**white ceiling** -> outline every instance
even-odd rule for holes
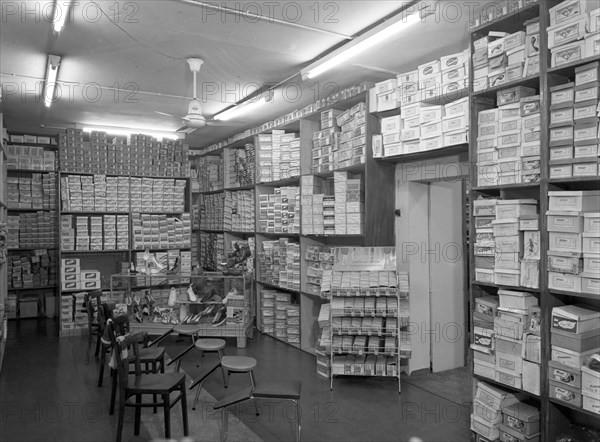
[[[467,24],[475,2],[437,2],[437,12],[368,52],[313,80],[302,81],[299,71],[328,51],[369,27],[398,12],[411,2],[405,1],[274,1],[268,2],[226,1],[212,4],[275,18],[278,22],[259,20],[214,10],[199,2],[178,0],[98,1],[80,0],[73,9],[63,31],[57,36],[52,31],[53,1],[11,2],[17,9],[4,9],[0,31],[0,69],[2,85],[2,110],[8,130],[55,134],[56,129],[44,130],[39,126],[69,127],[90,124],[172,130],[182,127],[181,120],[158,115],[155,111],[184,116],[192,93],[192,76],[185,59],[194,55],[205,60],[198,77],[198,88],[204,115],[208,118],[240,100],[257,86],[271,86],[289,80],[274,90],[274,100],[232,126],[202,128],[186,138],[192,147],[204,147],[306,105],[338,89],[366,81],[379,81],[393,77],[389,71],[398,73],[414,69],[421,64],[467,47]],[[60,87],[53,105],[46,109],[41,95],[48,54],[60,55],[62,60],[58,76]]]

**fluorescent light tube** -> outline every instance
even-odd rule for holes
[[[53,28],[56,33],[60,33],[65,25],[69,12],[70,5],[71,1],[70,0],[66,1],[61,1],[59,5],[59,0],[56,0],[55,2],[52,22],[53,24]]]
[[[267,97],[262,97],[256,101],[250,101],[242,103],[236,106],[224,111],[217,114],[213,117],[216,120],[225,121],[236,118],[240,116],[248,113],[254,110],[258,107],[265,104],[267,101]]]
[[[303,80],[307,78],[311,79],[336,66],[383,41],[414,24],[421,20],[420,12],[417,10],[407,16],[401,16],[394,23],[386,22],[362,35],[320,60],[314,63],[301,71]]]
[[[60,56],[52,55],[48,55],[46,78],[44,93],[44,101],[46,107],[50,107],[52,103],[54,96],[55,91],[59,65],[61,60]]]

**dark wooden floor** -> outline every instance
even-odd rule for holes
[[[443,441],[465,441],[469,439],[469,410],[467,406],[446,399],[408,383],[402,383],[402,394],[398,394],[397,383],[391,379],[377,378],[335,377],[333,392],[329,387],[329,381],[316,375],[314,357],[267,336],[257,333],[246,349],[237,349],[233,340],[228,342],[227,354],[249,355],[257,359],[258,366],[255,372],[257,382],[266,379],[297,379],[302,381],[302,441],[408,441],[415,436],[426,442]],[[0,376],[0,392],[1,410],[0,441],[49,441],[54,440],[95,441],[114,440],[116,418],[108,415],[108,386],[97,388],[97,363],[92,356],[89,367],[83,366],[85,339],[79,338],[57,339],[54,320],[27,320],[19,323],[11,322],[6,355]],[[262,414],[258,418],[250,402],[231,410],[262,439],[268,441],[293,440],[293,407],[270,401],[262,403]],[[224,390],[221,377],[217,375],[208,380],[204,387],[217,400],[247,384],[246,375],[232,375],[229,388]],[[183,369],[194,378],[203,368],[196,368],[197,356],[191,352],[184,360]],[[196,411],[190,410],[190,419],[202,419],[204,413],[214,413],[211,404],[201,403]],[[173,338],[167,345],[167,351],[172,357],[189,343]],[[216,356],[205,355],[205,362]],[[143,433],[139,441],[149,437]]]

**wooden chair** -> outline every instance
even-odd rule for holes
[[[141,407],[163,407],[164,411],[165,438],[169,439],[171,435],[170,420],[170,410],[177,402],[181,400],[184,437],[189,435],[185,381],[185,373],[175,373],[143,374],[141,368],[139,342],[144,337],[141,332],[127,334],[123,336],[117,336],[114,322],[111,318],[107,322],[108,333],[114,348],[117,368],[119,389],[119,412],[116,442],[121,442],[123,426],[125,407],[135,407],[134,435],[140,435]],[[161,402],[142,402],[143,395],[158,395],[162,398]],[[133,349],[133,358],[135,367],[134,376],[130,376],[129,369],[130,361],[129,348]],[[131,397],[135,397],[135,402],[128,401]],[[171,393],[178,393],[171,399]]]
[[[84,301],[86,308],[88,320],[88,342],[85,360],[86,366],[89,362],[89,357],[93,339],[96,337],[95,357],[98,357],[101,346],[101,339],[104,329],[105,322],[101,319],[101,300],[102,290],[95,290],[85,294]]]

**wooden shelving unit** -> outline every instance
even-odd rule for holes
[[[598,56],[551,68],[547,29],[550,25],[549,10],[561,2],[557,0],[540,0],[511,14],[471,29],[471,43],[493,31],[512,33],[524,29],[524,22],[535,17],[540,18],[539,44],[540,74],[519,79],[482,91],[470,92],[471,110],[481,97],[495,97],[496,92],[515,86],[534,87],[540,95],[541,121],[540,159],[541,171],[539,183],[490,186],[475,186],[471,188],[472,200],[481,195],[503,199],[532,198],[538,200],[539,226],[541,236],[539,270],[539,290],[522,287],[507,287],[475,281],[473,265],[469,271],[471,309],[474,309],[475,301],[478,297],[496,293],[499,288],[533,293],[538,300],[541,311],[541,341],[540,396],[473,374],[473,350],[470,351],[469,363],[475,388],[477,381],[482,381],[511,393],[525,393],[541,411],[541,433],[539,437],[541,441],[554,441],[560,433],[568,429],[570,424],[586,425],[600,430],[598,415],[550,397],[548,363],[551,359],[551,314],[554,307],[569,304],[583,303],[600,308],[600,296],[587,293],[576,293],[549,289],[547,267],[549,239],[546,215],[548,208],[548,192],[552,190],[600,190],[600,182],[597,177],[550,179],[549,172],[550,106],[550,87],[573,81],[576,67],[600,60]],[[470,158],[471,164],[477,164],[477,112],[471,112],[471,137]],[[470,237],[475,238],[474,219],[470,219]],[[474,166],[471,173],[471,183],[477,183],[477,172]],[[470,258],[474,258],[474,245],[470,244]],[[473,316],[469,335],[473,336]],[[473,203],[469,211],[473,214]],[[475,68],[471,65],[471,75]]]

